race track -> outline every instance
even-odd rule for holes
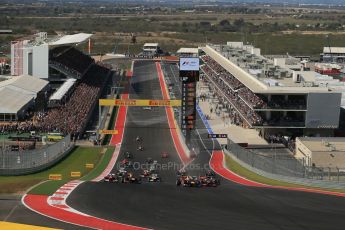
[[[71,194],[67,201],[70,206],[82,212],[102,218],[127,224],[156,229],[296,229],[344,229],[345,223],[345,199],[333,196],[278,189],[247,187],[230,182],[223,179],[221,186],[214,188],[191,188],[175,187],[176,169],[182,165],[174,146],[171,136],[164,107],[156,108],[151,111],[138,107],[128,107],[124,136],[118,161],[123,159],[122,154],[125,150],[133,153],[135,162],[144,163],[148,157],[155,159],[160,163],[175,165],[160,171],[163,181],[159,183],[126,184],[86,182],[81,185]],[[162,99],[161,91],[155,63],[151,61],[136,61],[134,67],[129,98],[154,99]],[[208,151],[201,151],[201,153],[192,164],[196,166],[208,165],[210,156]],[[136,151],[137,144],[134,138],[138,135],[142,137],[145,150],[141,152]],[[161,159],[160,154],[163,150],[170,153],[170,159]],[[206,130],[199,118],[197,123],[200,130]],[[202,174],[204,170],[194,169],[193,174]],[[206,131],[200,134],[205,139]],[[205,145],[210,146],[210,140]]]

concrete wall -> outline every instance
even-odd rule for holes
[[[43,44],[43,45],[33,47],[33,76],[40,77],[38,78],[48,79],[49,73],[49,49],[47,44]]]
[[[30,69],[31,71],[33,70],[32,67],[33,67],[32,65],[33,59],[32,61],[33,56],[32,51],[33,53],[32,47],[25,47],[27,48],[23,49],[23,74],[28,75],[33,75],[31,74],[30,73]],[[31,57],[31,61],[30,59]]]
[[[243,42],[233,42],[229,41],[231,42],[227,42],[227,45],[233,48],[235,48],[242,49],[243,47]]]
[[[307,108],[308,110],[306,114],[306,128],[338,128],[339,124],[340,109],[341,97],[341,93],[308,93]]]
[[[313,163],[318,167],[323,167],[327,168],[328,167],[333,168],[337,167],[341,169],[344,169],[345,167],[345,151],[313,151],[312,154],[312,163]]]
[[[296,138],[295,153],[296,153],[295,156],[297,159],[303,159],[307,166],[311,166],[312,162],[311,164],[312,153],[301,141],[299,138]]]

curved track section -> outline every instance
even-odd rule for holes
[[[339,197],[294,191],[266,188],[248,187],[222,179],[222,185],[216,188],[183,188],[175,186],[175,173],[181,163],[172,140],[164,108],[156,108],[150,111],[130,106],[127,113],[126,127],[118,161],[121,160],[121,154],[125,151],[134,152],[134,160],[139,165],[144,162],[147,157],[151,157],[163,165],[168,165],[160,173],[163,179],[162,183],[124,184],[87,182],[79,186],[70,196],[67,201],[68,205],[79,211],[102,218],[154,229],[293,229],[344,229],[345,219],[345,199]],[[154,62],[147,61],[135,62],[129,98],[154,99],[161,99],[162,97],[156,66]],[[192,162],[191,167],[194,174],[202,173],[204,166],[206,167],[210,158],[209,152],[205,150]],[[145,151],[137,152],[135,138],[138,134],[143,137]],[[161,159],[160,154],[163,150],[170,153],[170,159]]]

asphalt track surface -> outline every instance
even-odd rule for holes
[[[88,229],[83,227],[78,226],[69,224],[49,218],[42,215],[36,213],[28,209],[22,204],[20,199],[12,197],[5,196],[0,198],[0,220],[5,221],[26,224],[33,225],[42,226],[61,229],[69,229],[73,230]]]
[[[278,189],[247,187],[223,179],[221,185],[216,188],[184,188],[175,186],[176,168],[161,169],[162,183],[123,184],[87,182],[78,187],[70,196],[67,201],[68,205],[85,213],[117,222],[155,229],[291,229],[345,229],[345,199],[339,197]],[[165,163],[172,162],[179,166],[180,161],[173,144],[167,122],[164,108],[157,108],[152,111],[147,111],[140,108],[130,107],[128,110],[123,143],[118,161],[122,160],[121,153],[128,150],[134,154],[134,162],[144,163],[147,157],[157,159],[159,163]],[[135,63],[130,92],[130,98],[157,99],[162,98],[156,67],[154,62],[143,61]],[[207,164],[210,156],[207,150],[201,152],[193,163],[194,166]],[[136,152],[137,144],[134,139],[138,134],[142,137],[145,150],[141,152]],[[163,151],[167,151],[170,155],[170,159],[161,159],[159,154]],[[204,170],[190,170],[195,174],[202,174]],[[206,139],[204,129],[200,128],[202,139]],[[197,123],[201,128],[202,124],[198,119]]]
[[[275,189],[247,187],[223,180],[221,186],[214,188],[184,188],[175,186],[175,177],[176,167],[160,171],[164,182],[154,184],[144,183],[139,185],[133,184],[85,183],[80,186],[72,193],[67,202],[72,207],[80,211],[99,217],[127,224],[157,229],[317,229],[344,229],[345,223],[345,199],[339,197],[292,191]],[[145,111],[141,108],[130,107],[128,111],[124,139],[121,152],[130,151],[134,153],[135,157],[134,161],[143,163],[147,157],[152,157],[162,163],[174,162],[179,167],[180,161],[175,150],[169,131],[164,108],[159,108],[153,111]],[[153,62],[136,62],[134,69],[134,75],[130,92],[130,98],[138,98],[147,99],[151,98],[162,99],[161,93],[155,65]],[[69,229],[82,229],[82,227],[66,224],[37,214],[27,209],[15,200],[2,200],[1,205],[1,218],[5,218],[9,221]],[[200,166],[207,165],[210,157],[208,150],[203,150],[193,163],[194,166]],[[212,144],[206,137],[206,131],[199,118],[197,122],[201,138],[209,150]],[[145,151],[137,152],[135,139],[137,135],[143,136]],[[170,152],[170,158],[165,160],[161,159],[159,154],[163,151]],[[203,170],[194,169],[189,171],[195,174],[202,174]],[[11,215],[4,215],[4,211]]]

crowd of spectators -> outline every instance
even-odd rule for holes
[[[38,123],[43,130],[57,130],[63,133],[69,133],[73,134],[78,135],[82,132],[86,124],[88,115],[90,114],[91,110],[99,96],[100,92],[104,85],[107,78],[108,70],[103,67],[97,65],[93,65],[85,75],[78,85],[68,101],[64,106],[57,108],[51,109]]]
[[[246,87],[230,73],[226,70],[219,64],[211,58],[208,56],[202,56],[202,59],[205,64],[217,74],[218,77],[223,79],[230,87],[233,90],[237,90],[238,94],[241,98],[243,100],[253,108],[263,108],[267,106],[267,104],[258,96]]]
[[[262,108],[266,108],[267,106],[266,102],[263,101],[260,97],[255,94],[249,89],[245,87],[242,88],[238,90],[238,95],[253,108],[255,109]]]
[[[32,120],[28,120],[26,121],[6,122],[1,124],[0,127],[0,133],[4,134],[11,133],[28,133],[28,132],[36,130],[36,128],[33,121]]]
[[[287,109],[306,109],[306,104],[305,100],[301,99],[295,99],[297,100],[292,99],[286,100],[273,99],[268,102],[254,93],[233,76],[233,75],[226,70],[219,64],[210,57],[206,55],[200,57],[203,61],[218,77],[223,79],[233,90],[237,91],[242,100],[244,100],[248,105],[254,109],[280,108]]]
[[[282,144],[286,147],[292,152],[294,153],[295,151],[295,140],[293,137],[289,136],[284,136],[280,134],[265,133],[264,138],[268,143]],[[261,133],[260,131],[260,135],[261,137]]]
[[[96,65],[92,65],[85,75],[79,82],[67,103],[61,107],[49,109],[48,110],[35,113],[32,119],[20,122],[8,122],[0,125],[0,133],[7,133],[12,132],[23,133],[32,131],[45,132],[52,132],[54,131],[66,134],[71,134],[75,137],[78,138],[85,127],[89,116],[108,78],[109,69]]]
[[[287,141],[284,136],[280,135],[282,134],[277,134],[265,133],[264,138],[267,142],[272,144],[273,143],[287,143]]]
[[[226,70],[219,64],[211,58],[208,56],[203,56],[200,58],[204,61],[203,62],[207,64],[209,68],[213,70],[217,75],[225,80],[230,86],[233,90],[237,90],[237,89],[245,87],[244,85],[231,74]]]
[[[238,98],[238,92],[235,91],[227,84],[225,82],[222,78],[219,78],[217,74],[211,69],[206,65],[205,65],[201,67],[202,70],[209,79],[210,80],[224,93],[226,97],[231,103],[245,118],[245,120],[253,126],[262,124],[263,119],[243,101],[239,96]],[[219,96],[223,96],[217,91],[214,92],[218,92]]]

